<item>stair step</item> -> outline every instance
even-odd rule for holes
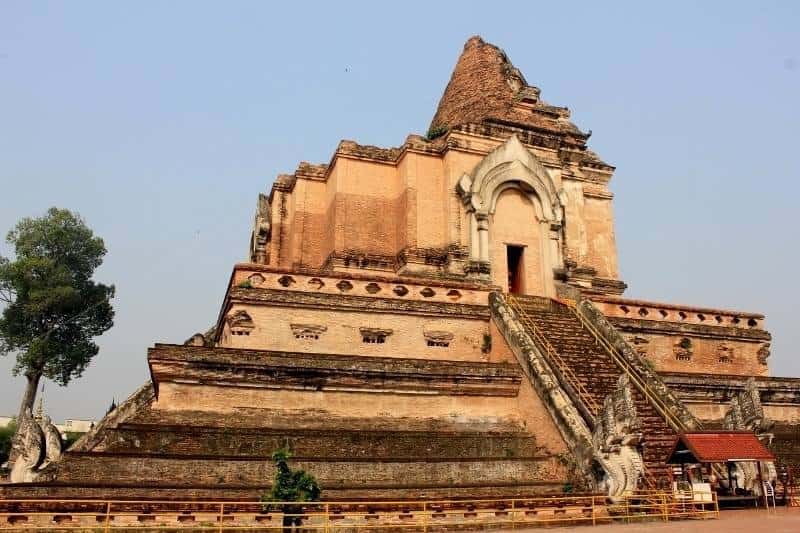
[[[528,298],[520,297],[516,301],[539,332],[555,350],[562,362],[595,403],[601,405],[605,398],[616,389],[617,381],[622,371],[570,309],[560,302],[538,298]],[[634,402],[641,422],[644,435],[644,461],[650,473],[659,476],[669,472],[669,468],[663,463],[675,437],[675,433],[653,406],[638,390],[634,389]],[[522,320],[523,325],[528,330],[528,325]]]

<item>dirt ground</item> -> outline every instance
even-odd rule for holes
[[[712,533],[753,533],[757,532],[780,533],[800,533],[800,508],[777,508],[768,512],[763,509],[721,511],[719,519],[705,520],[685,520],[670,522],[653,522],[591,526],[553,528],[554,533],[570,532],[591,533],[638,533],[655,531],[660,533],[698,531]],[[534,533],[542,529],[517,529],[516,532]]]

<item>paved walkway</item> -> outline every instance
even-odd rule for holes
[[[800,508],[779,508],[775,511],[771,510],[767,513],[764,509],[721,511],[719,519],[705,520],[685,520],[670,522],[648,522],[625,524],[555,528],[551,528],[554,533],[566,533],[570,532],[589,533],[641,533],[655,531],[659,533],[682,532],[696,531],[714,533],[753,533],[757,532],[772,533],[800,533]],[[517,529],[516,532],[528,532],[532,533],[541,532],[540,529]]]

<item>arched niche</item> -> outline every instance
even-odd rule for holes
[[[533,209],[527,223],[535,227],[539,235],[539,250],[528,249],[525,253],[536,255],[545,279],[534,292],[550,296],[555,294],[552,271],[561,265],[561,227],[563,204],[554,182],[544,167],[516,136],[512,136],[508,141],[487,155],[470,174],[463,175],[457,185],[457,191],[465,206],[470,229],[469,249],[471,262],[487,265],[491,271],[492,254],[497,259],[498,255],[491,252],[491,245],[500,246],[498,242],[493,243],[490,233],[490,221],[497,213],[498,201],[505,192],[514,191],[529,200]],[[508,246],[512,246],[513,238],[505,235]]]

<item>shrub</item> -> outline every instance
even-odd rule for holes
[[[431,126],[426,134],[426,139],[431,141],[447,133],[448,129],[446,126],[440,126]]]
[[[4,464],[8,460],[10,453],[12,440],[16,429],[16,423],[13,421],[4,427],[0,427],[0,465]]]
[[[262,496],[261,502],[305,502],[318,501],[321,495],[321,488],[313,475],[301,470],[294,470],[287,464],[291,455],[288,449],[282,448],[272,453],[272,459],[275,464],[276,471],[271,490]],[[300,526],[302,521],[301,512],[303,507],[292,505],[267,506],[268,510],[283,510],[284,514],[283,525],[285,530],[293,526]]]

